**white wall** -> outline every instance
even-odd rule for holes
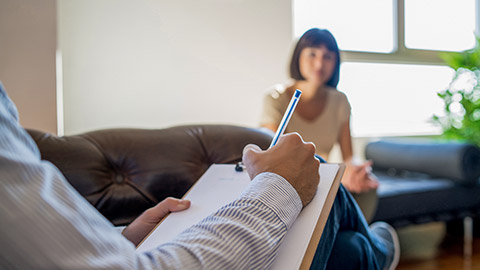
[[[3,83],[8,94],[16,105],[19,112],[20,122],[24,127],[41,130],[53,133],[57,133],[56,98],[56,82],[55,63],[56,41],[56,0],[0,0],[0,79]]]
[[[291,5],[291,0],[179,0],[175,1],[159,0],[70,0],[58,2],[59,45],[62,52],[63,62],[65,135],[102,128],[119,127],[134,127],[157,128],[181,124],[200,123],[225,123],[257,127],[263,95],[269,86],[287,80],[287,65],[293,43]]]

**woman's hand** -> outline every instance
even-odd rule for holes
[[[348,163],[346,169],[345,174],[342,180],[342,183],[345,187],[348,190],[352,193],[361,193],[369,191],[373,189],[377,189],[379,185],[377,178],[371,173],[371,169],[372,161],[368,161],[364,163],[359,165],[352,163]]]
[[[182,211],[190,207],[190,200],[182,200],[174,198],[169,197],[164,200],[153,207],[148,209],[137,218],[128,226],[123,230],[122,234],[129,240],[137,246],[158,223],[164,217],[171,212],[175,212]]]

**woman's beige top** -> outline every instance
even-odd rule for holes
[[[333,88],[329,87],[327,93],[327,102],[323,112],[316,118],[312,120],[306,120],[297,114],[293,114],[287,127],[284,133],[291,132],[297,132],[303,137],[304,141],[308,141],[313,142],[316,146],[316,153],[328,160],[328,156],[335,143],[338,142],[341,126],[349,119],[351,111],[351,107],[345,94]],[[277,86],[265,96],[260,124],[262,125],[271,124],[277,125],[279,124],[290,101],[291,97],[285,90],[284,86]]]

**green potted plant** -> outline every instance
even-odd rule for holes
[[[466,141],[480,147],[480,37],[477,37],[477,44],[473,49],[460,52],[441,53],[441,57],[445,62],[449,66],[455,70],[455,74],[448,88],[438,93],[438,95],[444,102],[444,116],[433,115],[432,119],[434,123],[440,125],[443,131],[443,136],[448,139]]]

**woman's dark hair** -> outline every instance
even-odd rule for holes
[[[300,72],[299,61],[300,54],[303,49],[307,47],[319,47],[323,45],[330,51],[334,52],[336,56],[337,63],[331,78],[326,84],[327,85],[336,88],[338,84],[339,80],[340,66],[340,54],[338,46],[336,41],[334,37],[328,30],[324,29],[312,28],[304,33],[297,43],[295,48],[293,52],[290,64],[290,77],[295,80],[305,80]]]

